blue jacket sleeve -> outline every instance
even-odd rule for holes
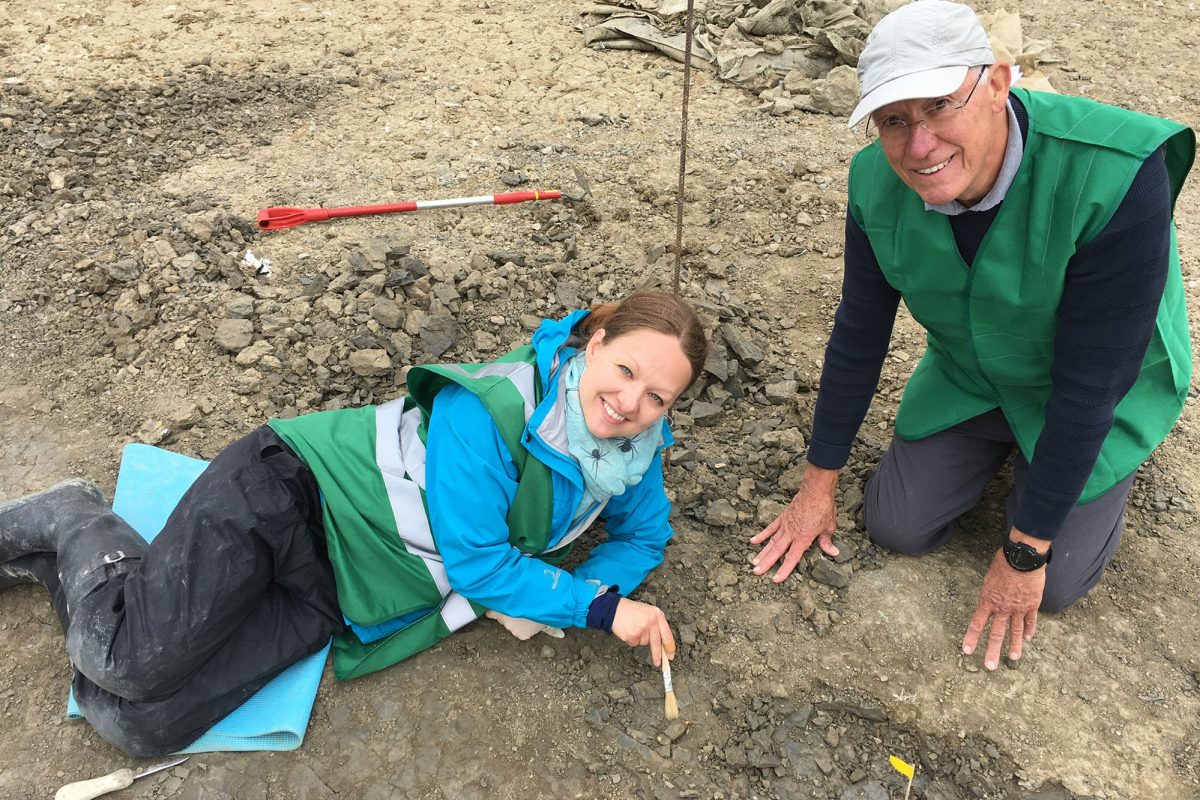
[[[426,495],[432,531],[453,589],[476,603],[510,616],[526,618],[557,627],[586,627],[586,615],[598,587],[538,559],[526,556],[510,544],[506,517],[516,492],[517,472],[512,457],[482,403],[466,389],[454,386],[441,390],[436,399],[427,434]]]
[[[591,550],[588,557],[574,572],[577,579],[596,581],[603,585],[618,585],[623,595],[629,595],[663,559],[663,552],[673,532],[669,522],[670,504],[665,494],[661,458],[656,456],[640,482],[626,490],[622,495],[611,498],[603,513],[608,539]]]

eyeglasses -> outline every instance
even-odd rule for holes
[[[957,103],[950,97],[939,98],[923,110],[922,116],[911,122],[896,115],[889,115],[876,123],[879,137],[887,144],[896,144],[906,141],[912,127],[918,124],[932,134],[937,135],[951,129],[960,116],[959,112],[968,105],[983,76],[987,73],[988,67],[984,65],[967,97],[961,103]],[[870,136],[872,119],[868,118],[866,133]]]

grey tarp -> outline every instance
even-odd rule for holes
[[[693,50],[699,59],[714,66],[721,78],[758,91],[778,83],[789,73],[797,71],[812,79],[822,77],[838,64],[855,64],[872,24],[889,9],[885,0],[773,0],[761,9],[750,3],[697,0],[696,11],[699,21]],[[618,0],[612,3],[591,5],[583,10],[585,21],[581,27],[585,44],[600,49],[642,49],[659,51],[680,61],[684,50],[683,15],[687,0]]]
[[[871,27],[887,13],[905,4],[905,0],[776,0],[749,2],[726,0],[695,0],[696,28],[693,52],[699,63],[711,65],[719,77],[757,93],[781,107],[845,114],[857,98],[854,82],[838,67],[854,68]],[[684,51],[684,14],[688,0],[614,0],[585,7],[581,27],[585,45],[598,49],[628,49],[657,51],[681,62]],[[1021,66],[1024,77],[1020,85],[1050,90],[1049,82],[1036,70],[1037,64],[1056,60],[1047,43],[1023,39],[1018,13],[999,11],[980,15],[999,59]]]

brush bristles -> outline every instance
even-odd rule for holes
[[[666,719],[673,720],[678,718],[679,711],[676,697],[674,691],[670,691],[665,694],[664,703],[664,715]]]
[[[678,716],[678,706],[676,697],[673,688],[670,662],[665,653],[661,660],[661,664],[664,686],[664,715],[667,720],[675,720]]]

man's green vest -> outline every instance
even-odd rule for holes
[[[520,441],[526,422],[542,398],[534,348],[526,345],[491,363],[417,366],[408,375],[409,396],[378,406],[315,413],[287,420],[272,420],[269,425],[302,458],[313,473],[322,493],[325,534],[342,612],[352,623],[372,627],[408,615],[416,620],[384,638],[365,644],[350,630],[334,639],[334,668],[337,679],[347,680],[381,669],[428,648],[481,615],[484,609],[451,589],[429,525],[425,493],[425,442],[434,398],[447,384],[458,384],[475,394],[489,412],[519,471],[518,490],[507,518],[511,543],[523,552],[556,562],[565,557],[568,548],[560,546],[551,554],[544,553],[552,535],[553,490],[549,469],[525,450]]]
[[[923,438],[997,407],[1002,408],[1024,457],[1031,459],[1044,422],[1059,303],[1069,260],[1079,247],[1093,239],[1110,221],[1145,159],[1163,146],[1174,201],[1194,160],[1195,134],[1183,125],[1082,99],[1013,89],[1028,111],[1029,127],[1020,168],[971,266],[962,262],[946,215],[926,210],[920,197],[897,177],[876,141],[856,155],[849,170],[850,210],[867,235],[885,277],[900,292],[911,314],[927,331],[927,350],[908,382],[896,419],[896,434],[907,440]],[[1154,331],[1138,380],[1115,409],[1115,420],[1079,502],[1091,501],[1131,474],[1165,437],[1183,409],[1191,375],[1191,348],[1175,232],[1172,224],[1169,272]]]

